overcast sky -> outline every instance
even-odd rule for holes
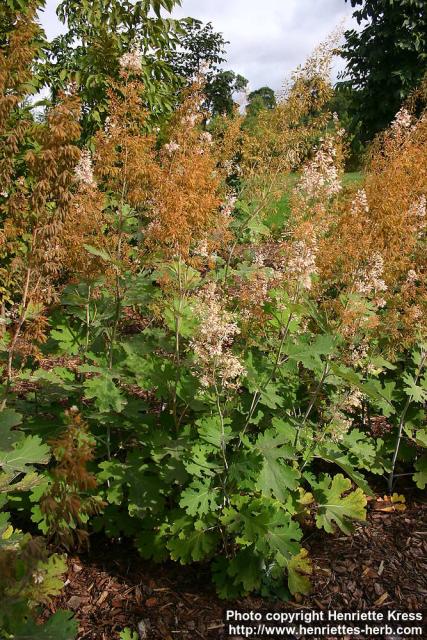
[[[216,31],[221,31],[229,42],[227,53],[227,67],[249,78],[251,90],[267,85],[279,90],[284,80],[295,67],[302,63],[318,43],[324,39],[343,19],[347,18],[346,26],[352,25],[351,14],[351,5],[343,0],[183,0],[182,7],[174,11],[174,17],[190,16],[206,22],[212,22]],[[54,12],[59,0],[47,0],[46,9],[41,20],[49,39],[58,34],[63,29]],[[335,74],[342,66],[342,62],[336,61]]]

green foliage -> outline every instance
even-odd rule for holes
[[[289,445],[289,441],[287,436],[279,433],[275,430],[268,430],[259,436],[256,442],[255,447],[263,457],[263,464],[258,483],[258,487],[264,495],[268,496],[271,494],[283,503],[286,499],[288,490],[293,490],[297,488],[300,475],[297,469],[293,468],[288,462],[295,458],[293,447]]]
[[[314,516],[317,526],[332,534],[336,527],[350,535],[353,521],[365,519],[366,493],[372,494],[362,472],[367,471],[382,475],[389,472],[393,443],[389,438],[375,438],[363,428],[352,426],[336,440],[326,437],[335,428],[333,420],[324,418],[326,400],[316,397],[314,389],[323,384],[331,409],[342,401],[342,386],[359,389],[371,403],[372,409],[388,416],[400,415],[407,398],[415,405],[423,397],[418,388],[423,384],[414,362],[402,377],[399,364],[392,364],[383,359],[373,359],[373,373],[367,374],[340,365],[340,341],[334,338],[327,326],[300,332],[301,318],[318,319],[309,305],[297,306],[272,298],[268,308],[277,309],[271,321],[271,342],[251,347],[246,354],[246,376],[239,396],[229,403],[224,390],[202,387],[192,375],[193,354],[183,346],[179,369],[173,363],[175,319],[180,318],[180,338],[186,346],[197,331],[197,322],[191,320],[192,299],[168,299],[161,326],[155,332],[150,328],[118,344],[117,361],[111,373],[94,366],[82,367],[89,377],[82,381],[81,389],[92,416],[112,424],[119,412],[123,429],[115,428],[117,441],[112,441],[113,458],[100,461],[97,477],[100,496],[108,506],[95,525],[114,537],[124,534],[135,536],[136,546],[144,557],[162,561],[168,558],[180,563],[212,561],[213,578],[221,597],[233,597],[255,590],[265,593],[305,593],[309,590],[310,560],[301,543],[305,520]],[[126,391],[127,385],[145,391],[155,389],[155,398],[165,408],[156,416],[135,412],[138,403]],[[321,459],[345,472],[315,477],[310,469],[313,459]],[[298,401],[311,410],[298,417],[293,408]],[[279,348],[284,360],[280,365],[268,352]],[[280,341],[272,336],[287,326],[288,336]],[[104,346],[99,342],[92,357],[99,361]],[[121,397],[120,405],[114,404],[117,392]],[[319,420],[324,434],[319,439]],[[150,304],[145,297],[140,305]]]
[[[345,478],[341,473],[332,478],[327,475],[318,482],[313,483],[313,493],[318,505],[318,512],[316,518],[316,523],[319,528],[323,528],[329,533],[333,533],[335,529],[335,524],[346,534],[351,533],[352,529],[351,521],[357,519],[362,520],[366,520],[366,498],[360,488],[347,493],[351,488],[351,481]]]
[[[107,90],[111,80],[119,76],[119,57],[134,48],[141,50],[142,73],[145,87],[145,98],[150,111],[157,116],[173,109],[178,81],[170,66],[165,60],[165,55],[177,45],[176,31],[179,27],[179,22],[162,15],[161,10],[170,13],[175,6],[180,4],[179,0],[139,0],[135,3],[128,0],[115,0],[106,4],[103,0],[90,1],[62,0],[57,9],[58,18],[68,27],[65,34],[57,36],[46,48],[46,59],[40,63],[39,72],[43,82],[52,89],[54,97],[71,82],[77,83],[83,105],[83,136],[86,140],[101,126],[107,115]]]
[[[11,634],[7,636],[8,640],[74,640],[77,634],[78,629],[78,625],[77,621],[73,619],[71,612],[60,610],[53,614],[45,624],[41,625],[37,624],[31,619],[24,618],[15,625]]]
[[[182,26],[179,36],[180,48],[170,58],[169,62],[177,74],[188,81],[203,70],[206,74],[208,84],[217,72],[221,64],[225,62],[224,54],[227,43],[221,33],[216,32],[210,22],[204,25],[201,21],[193,19],[189,19]]]
[[[187,83],[192,81],[198,74],[203,73],[205,85],[204,90],[206,101],[206,107],[212,115],[223,114],[232,115],[235,106],[233,98],[233,93],[243,91],[249,83],[244,77],[229,70],[223,71],[221,66],[225,61],[224,55],[227,43],[221,33],[215,31],[211,23],[204,24],[198,20],[190,19],[183,24],[178,35],[178,48],[167,56],[168,61],[176,74],[184,79]]]
[[[264,594],[307,593],[310,587],[311,562],[301,543],[305,521],[314,517],[318,527],[331,534],[337,527],[347,535],[352,531],[352,521],[365,519],[366,493],[372,493],[362,472],[389,473],[394,440],[389,437],[376,438],[356,423],[336,438],[334,411],[342,402],[342,388],[359,390],[371,404],[371,410],[389,417],[399,416],[406,406],[415,407],[423,402],[424,377],[419,352],[415,350],[410,364],[406,356],[404,375],[399,360],[392,364],[384,359],[373,359],[370,374],[340,364],[342,346],[308,303],[294,305],[275,292],[266,304],[272,313],[266,340],[246,349],[246,372],[238,396],[224,388],[205,387],[195,378],[193,353],[188,347],[198,330],[198,323],[191,319],[193,288],[180,305],[179,298],[167,297],[158,328],[148,327],[135,336],[124,336],[117,344],[113,369],[105,361],[104,327],[111,321],[98,299],[100,323],[89,342],[91,364],[80,366],[80,378],[71,385],[74,402],[81,403],[99,443],[97,498],[105,503],[105,514],[96,516],[94,526],[112,536],[132,535],[142,556],[159,561],[169,558],[181,564],[212,561],[212,577],[221,597],[234,597],[256,590]],[[38,436],[31,436],[25,443],[13,442],[3,456],[4,466],[16,465],[32,484],[31,470],[21,450],[35,463],[45,461],[46,451]],[[85,317],[77,295],[67,292],[66,326],[76,327]],[[47,375],[33,374],[40,384],[49,406],[52,385],[63,384],[67,374],[58,370]],[[423,443],[422,416],[408,412],[406,435]],[[311,463],[318,458],[344,472],[315,476]],[[148,403],[133,396],[134,390],[153,393],[153,402],[163,405],[158,413],[147,412]],[[423,458],[418,458],[414,479],[421,488],[424,481]],[[179,368],[174,363],[177,317],[181,347]],[[5,414],[9,425],[18,425],[22,418],[10,408]],[[61,341],[61,353],[74,354],[74,342]],[[147,312],[153,298],[144,295],[137,304]],[[37,500],[46,490],[42,485],[33,491],[37,519]],[[309,327],[301,333],[301,322]],[[129,290],[137,285],[130,280]],[[325,394],[316,395],[321,387]]]
[[[363,141],[371,140],[375,134],[389,124],[407,96],[421,81],[426,71],[427,41],[427,15],[424,0],[350,0],[352,6],[356,8],[354,16],[363,28],[346,31],[346,42],[341,51],[341,55],[347,62],[345,85],[350,88],[351,106],[355,119],[361,122],[360,134]]]
[[[347,133],[347,143],[349,147],[349,156],[346,160],[346,167],[348,171],[355,172],[363,166],[366,147],[362,140],[361,133],[362,121],[360,117],[360,111],[362,106],[358,104],[359,95],[355,89],[343,82],[338,82],[334,89],[334,92],[329,107],[332,112],[337,113],[340,123]],[[352,183],[353,172],[344,176],[344,184]]]
[[[10,513],[0,510],[0,635],[9,639],[29,638],[33,640],[52,639],[73,640],[77,632],[77,623],[72,618],[72,613],[60,610],[43,625],[36,624],[37,605],[48,603],[51,597],[59,594],[63,586],[62,577],[66,570],[66,558],[56,555],[49,556],[44,543],[14,528],[9,519]],[[34,469],[34,465],[44,465],[48,462],[50,455],[48,447],[36,436],[25,436],[16,433],[17,441],[10,442],[5,451],[0,452],[0,509],[7,505],[8,494],[28,491],[44,480]],[[14,414],[14,419],[6,422],[6,429],[19,423],[18,414]],[[2,412],[10,417],[14,413],[7,410]]]
[[[132,632],[131,628],[126,627],[120,634],[120,640],[138,640],[139,637],[137,632]]]
[[[202,517],[208,515],[210,512],[215,511],[219,508],[218,499],[219,490],[212,487],[208,481],[194,480],[181,495],[181,499],[179,505],[191,516],[197,516]]]
[[[85,389],[85,396],[88,400],[93,399],[95,400],[95,405],[100,413],[106,413],[113,411],[117,413],[121,413],[126,403],[118,388],[115,384],[111,376],[106,373],[87,380],[84,385]]]
[[[218,72],[213,78],[210,84],[205,90],[210,108],[213,114],[224,114],[231,115],[235,107],[234,94],[243,92],[246,88],[248,84],[248,80],[241,75],[230,70]]]
[[[249,93],[248,98],[248,102],[246,108],[246,115],[244,123],[244,127],[250,131],[256,124],[256,120],[259,113],[266,109],[272,109],[277,105],[275,93],[270,87],[265,86]]]
[[[9,451],[0,451],[0,466],[5,473],[12,473],[17,474],[29,471],[34,464],[46,464],[50,456],[48,447],[44,444],[38,436],[28,436],[13,445],[13,449]]]

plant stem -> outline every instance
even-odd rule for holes
[[[276,356],[275,361],[272,372],[265,383],[255,393],[252,399],[251,405],[243,430],[240,436],[240,440],[245,433],[247,429],[255,411],[261,399],[261,391],[265,390],[266,388],[273,378],[276,372],[279,365],[283,347],[288,335],[290,324],[293,318],[293,313],[290,313],[284,332],[282,336]]]
[[[178,267],[179,299],[178,309],[176,310],[174,319],[175,323],[175,354],[174,358],[175,362],[175,376],[172,399],[172,409],[175,427],[177,431],[184,415],[178,418],[178,397],[177,393],[181,363],[180,350],[180,322],[182,310],[182,305],[185,292],[183,286],[181,267],[181,256],[178,257]]]
[[[8,353],[7,374],[7,381],[9,385],[12,379],[12,370],[13,358],[16,345],[18,339],[23,325],[26,319],[26,315],[28,310],[28,306],[27,301],[29,294],[29,289],[31,274],[31,269],[29,266],[27,270],[24,288],[23,297],[21,305],[21,311],[17,327],[14,334]]]
[[[392,492],[395,477],[395,469],[402,438],[405,421],[408,410],[413,399],[413,395],[409,395],[407,399],[400,418],[398,432],[392,462],[392,467],[388,479],[388,491],[390,495]],[[415,379],[415,386],[418,382],[427,358],[427,352],[423,352],[420,364]]]
[[[302,421],[298,426],[296,436],[295,435],[294,448],[298,445],[300,433],[302,429],[306,423],[313,409],[315,403],[324,384],[325,380],[329,373],[329,368],[330,364],[328,360],[325,364],[320,381],[319,381],[313,394],[309,405]]]

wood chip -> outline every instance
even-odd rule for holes
[[[389,597],[389,594],[386,592],[382,594],[374,603],[375,606],[380,606],[384,604]]]
[[[102,604],[107,598],[109,594],[110,593],[106,590],[104,590],[97,601],[97,603],[96,603],[98,606]]]

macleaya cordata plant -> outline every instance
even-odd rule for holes
[[[72,202],[71,188],[74,171],[80,152],[74,141],[79,135],[78,119],[80,108],[76,95],[64,96],[63,101],[47,113],[45,122],[39,124],[33,123],[31,130],[31,146],[19,162],[14,183],[10,185],[2,204],[2,269],[4,273],[2,302],[3,320],[9,340],[7,344],[7,379],[10,383],[14,375],[14,368],[25,363],[25,357],[37,353],[37,343],[43,343],[47,321],[43,312],[45,307],[57,299],[57,284],[61,274],[64,255],[63,226]]]
[[[365,187],[356,192],[343,187],[344,133],[337,119],[324,112],[308,131],[303,117],[299,134],[307,145],[300,158],[304,163],[289,200],[289,217],[280,231],[272,226],[268,201],[256,179],[256,159],[244,154],[244,139],[238,151],[243,182],[238,201],[231,199],[220,208],[230,217],[228,228],[235,238],[214,250],[199,240],[195,227],[196,248],[188,253],[176,242],[174,256],[158,237],[158,254],[172,258],[151,274],[151,308],[157,324],[121,343],[125,354],[120,366],[122,384],[135,384],[145,393],[153,393],[159,414],[144,416],[139,434],[140,446],[129,452],[125,462],[115,459],[100,464],[110,532],[134,532],[141,555],[159,560],[169,557],[182,563],[212,559],[213,578],[222,597],[230,597],[256,590],[264,594],[304,593],[309,589],[310,561],[303,542],[304,525],[312,522],[326,531],[352,531],[352,520],[365,518],[366,494],[372,493],[363,474],[364,470],[388,478],[389,491],[393,491],[401,441],[412,441],[418,487],[425,485],[423,461],[416,448],[423,442],[421,402],[425,396],[425,348],[419,346],[422,333],[414,332],[411,357],[403,352],[390,361],[381,355],[386,344],[381,328],[398,294],[393,261],[406,263],[423,239],[419,225],[415,240],[393,254],[382,241],[374,247],[374,231],[361,240],[365,225],[389,224],[376,215],[370,184],[380,173],[373,159]],[[416,202],[417,226],[423,218],[422,191],[415,199],[408,190],[418,190],[407,181],[405,198]],[[171,159],[182,149],[176,134],[164,148]],[[267,144],[258,169],[279,162],[275,147],[271,161]],[[317,458],[327,464],[325,473],[315,473]],[[389,248],[400,237],[389,227]],[[414,263],[408,279],[412,284],[417,276]],[[128,519],[121,509],[125,497],[128,501]],[[378,156],[387,153],[387,137]],[[403,378],[399,358],[407,363]],[[311,154],[304,134],[310,138]]]
[[[323,101],[329,95],[324,79],[304,75],[303,86],[310,104],[304,104],[297,88],[279,107],[276,141],[286,147],[286,130],[301,142],[300,156],[277,158],[277,147],[258,139],[259,160],[252,155],[255,143],[234,132],[237,144],[230,159],[215,153],[224,130],[214,128],[209,136],[204,131],[199,87],[193,86],[171,123],[161,149],[150,151],[149,185],[143,207],[135,201],[143,224],[135,254],[143,270],[134,279],[144,284],[145,301],[136,303],[141,316],[154,317],[141,331],[120,340],[116,348],[114,393],[122,401],[114,406],[139,442],[123,459],[114,455],[100,464],[101,495],[107,504],[104,526],[111,532],[136,532],[137,545],[142,555],[160,560],[168,556],[183,563],[212,559],[213,576],[220,594],[226,598],[259,589],[263,593],[307,592],[311,565],[302,541],[302,522],[315,519],[318,528],[351,532],[351,520],[365,518],[365,491],[369,491],[356,462],[357,441],[343,442],[353,423],[345,411],[354,388],[340,394],[341,379],[330,375],[333,360],[339,357],[342,342],[336,334],[338,320],[331,323],[315,313],[309,296],[318,275],[317,251],[326,223],[318,230],[307,217],[312,206],[324,219],[340,193],[341,137],[340,125],[325,113],[306,122],[313,108],[309,80],[324,88]],[[294,223],[278,237],[259,242],[271,230],[261,222],[269,207],[261,183],[274,163],[278,172],[295,168],[315,143],[317,147],[305,167],[295,193]],[[124,390],[137,387],[155,410],[136,425],[131,417],[134,404]],[[314,476],[310,466],[315,457],[336,463],[361,486],[356,489],[344,474]],[[106,413],[101,375],[85,383],[87,390],[99,385],[95,405]],[[234,182],[241,171],[242,188],[236,195],[228,187],[231,174]],[[246,198],[248,210],[239,221],[239,209]],[[110,171],[108,162],[103,164],[105,175]],[[125,117],[116,126],[127,127]],[[121,154],[126,146],[115,144]],[[220,235],[213,225],[224,227]]]
[[[42,625],[36,622],[41,612],[41,607],[50,603],[52,598],[60,593],[64,583],[62,577],[66,571],[66,558],[57,554],[50,554],[43,538],[36,538],[14,527],[10,520],[10,513],[4,510],[9,498],[33,490],[43,483],[43,476],[36,469],[46,465],[49,460],[49,448],[36,436],[25,436],[12,430],[13,423],[11,414],[2,413],[2,434],[0,451],[0,633],[2,638],[51,636],[66,640],[76,637],[77,625],[73,619],[71,612],[59,610]]]
[[[37,489],[32,496],[32,502],[37,498],[38,503],[33,509],[33,519],[50,541],[67,550],[88,546],[88,535],[86,526],[90,516],[99,514],[102,510],[102,501],[96,496],[92,495],[97,485],[96,476],[88,471],[87,466],[94,457],[95,440],[90,434],[76,407],[72,407],[65,413],[68,424],[66,430],[56,440],[49,442],[56,464],[49,473],[46,483]]]
[[[49,317],[53,327],[42,350],[49,364],[37,370],[28,358],[14,376],[31,384],[34,395],[26,394],[26,406],[37,409],[27,423],[52,442],[56,461],[43,487],[34,490],[34,516],[43,532],[70,548],[78,529],[81,542],[92,514],[95,528],[113,537],[132,536],[142,556],[159,561],[210,562],[218,594],[227,599],[252,592],[283,597],[309,591],[312,566],[303,538],[308,527],[350,534],[356,521],[365,519],[370,489],[366,474],[375,474],[394,490],[402,463],[415,468],[414,480],[421,489],[426,483],[424,415],[421,404],[426,400],[425,349],[425,183],[418,169],[425,164],[425,119],[401,111],[392,127],[375,143],[365,181],[356,188],[343,185],[346,138],[339,121],[327,108],[332,89],[328,78],[335,36],[294,75],[275,108],[261,111],[248,132],[239,113],[209,123],[203,109],[203,78],[186,90],[172,117],[153,131],[144,102],[140,52],[132,48],[119,60],[120,76],[108,86],[108,118],[83,151],[69,143],[69,130],[59,145],[55,118],[79,103],[72,90],[38,127],[40,144],[26,157],[29,169],[22,183],[23,194],[44,193],[27,207],[42,230],[48,212],[54,223],[43,248],[54,264],[48,279],[37,261],[37,242],[16,262],[23,274],[31,257],[31,294],[37,302],[40,289],[57,305]],[[20,315],[6,326],[13,343]],[[15,264],[14,245],[8,244],[4,259]],[[56,190],[62,184],[67,194],[63,210]],[[50,173],[49,157],[65,173]],[[21,300],[23,275],[12,299]],[[60,436],[51,430],[67,426]]]

